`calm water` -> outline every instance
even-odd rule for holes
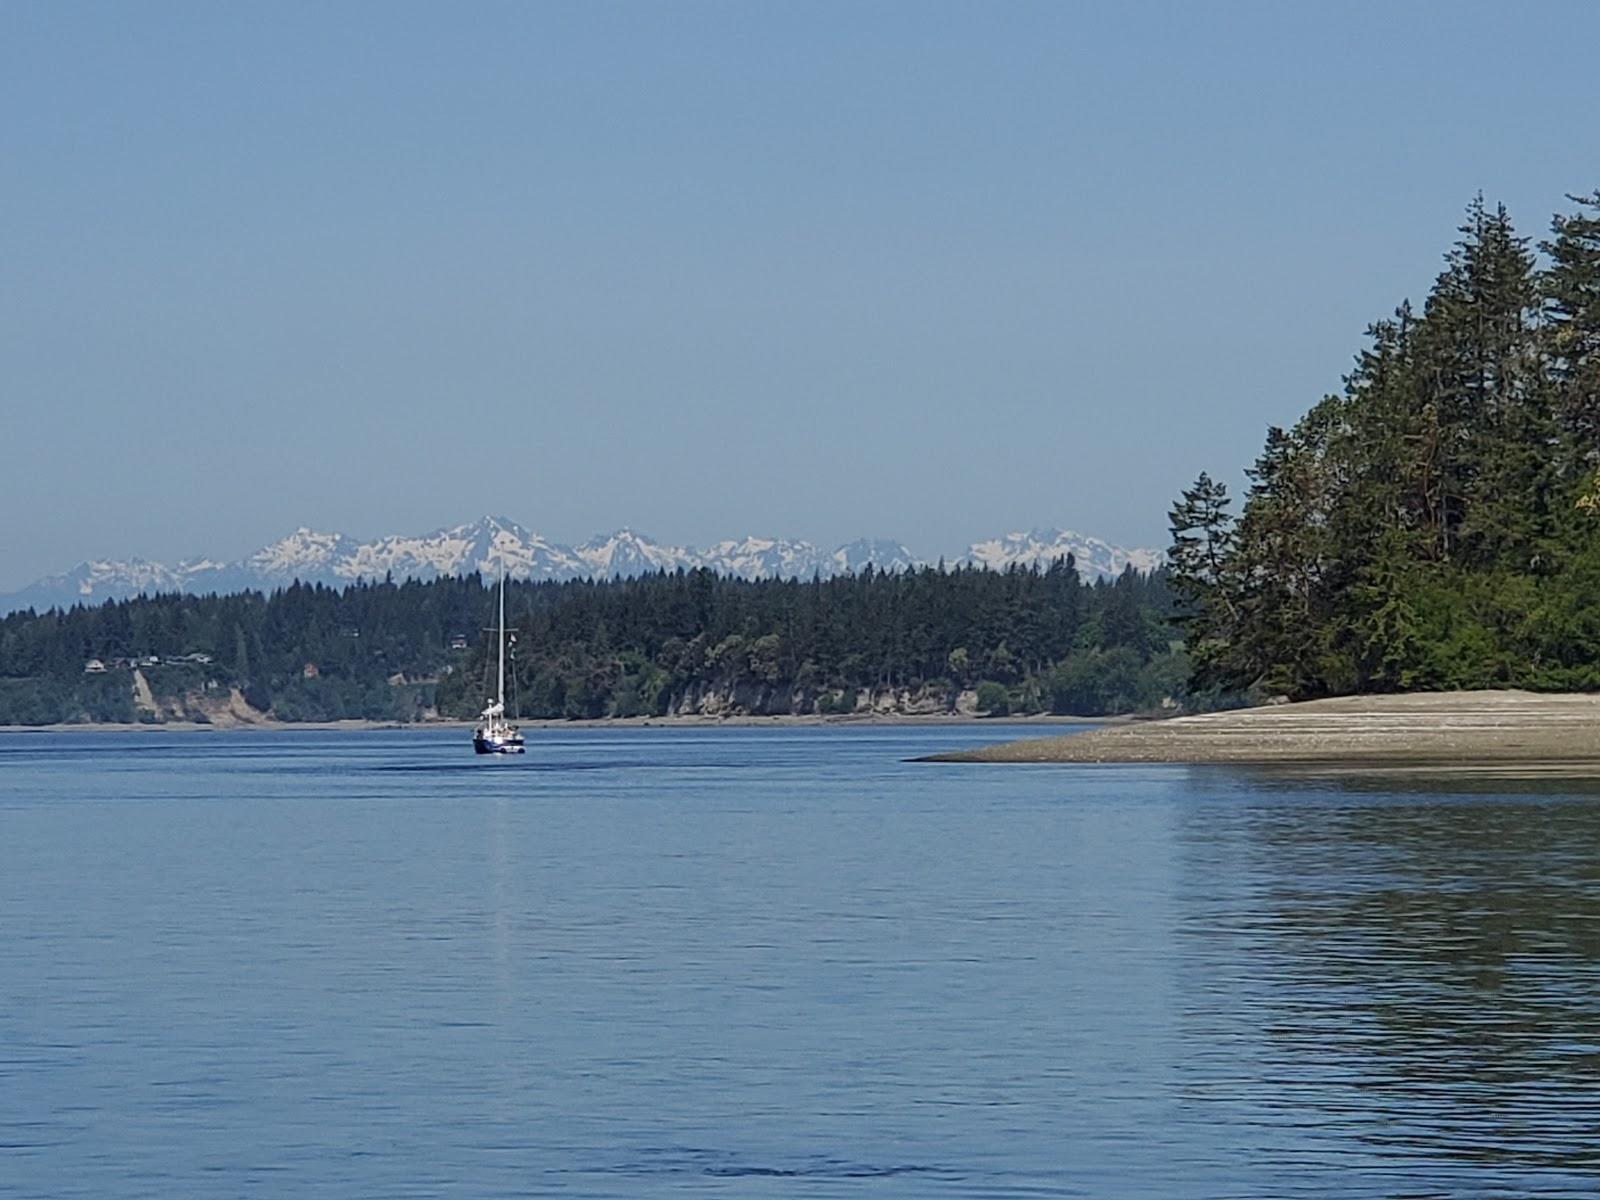
[[[993,728],[536,732],[524,761],[474,759],[459,733],[0,735],[0,1195],[29,1197],[964,1196],[1206,1197],[1584,1195],[1600,1194],[1600,798],[1572,785],[1322,783],[1173,768],[993,768],[907,765],[907,755],[997,736]]]

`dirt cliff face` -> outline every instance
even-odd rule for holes
[[[727,716],[809,715],[819,712],[818,699],[837,695],[832,689],[792,688],[752,683],[692,689],[681,697],[671,710],[672,716]],[[969,690],[952,695],[947,687],[914,689],[902,688],[863,689],[854,694],[854,711],[860,714],[929,716],[950,713],[973,715],[976,711],[976,693]]]
[[[142,670],[135,670],[131,676],[135,709],[141,721],[152,723],[183,722],[215,725],[221,729],[252,725],[268,721],[268,715],[251,706],[237,687],[194,690],[157,696]]]
[[[692,689],[677,699],[669,712],[670,716],[707,718],[828,715],[899,716],[977,715],[976,692],[967,689],[954,694],[946,687],[862,689],[849,697],[834,690],[745,682]],[[149,724],[192,723],[230,729],[278,721],[277,714],[252,707],[238,687],[212,686],[172,693],[158,693],[143,672],[135,670],[131,682],[138,721]],[[431,708],[419,711],[419,721],[439,720],[439,711]],[[847,710],[840,700],[854,700]]]

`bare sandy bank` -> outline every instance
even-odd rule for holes
[[[1103,728],[1076,735],[1031,739],[929,757],[926,761],[996,763],[1145,763],[1344,766],[1382,768],[1433,767],[1483,768],[1512,766],[1600,773],[1600,695],[1483,691],[1341,698]]]

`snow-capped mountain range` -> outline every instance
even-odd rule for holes
[[[704,549],[661,543],[627,528],[572,546],[553,542],[502,517],[488,517],[417,537],[389,536],[362,543],[340,534],[301,529],[243,559],[227,562],[202,557],[169,565],[138,559],[89,561],[0,598],[0,613],[30,608],[41,610],[163,592],[220,593],[285,586],[294,581],[342,586],[361,580],[423,579],[480,572],[492,576],[504,568],[513,579],[621,578],[660,570],[704,568],[749,579],[826,577],[865,569],[903,570],[925,563],[897,541],[863,538],[828,551],[808,541],[753,537],[718,542]],[[1124,548],[1071,531],[1049,528],[977,542],[945,561],[1001,569],[1014,565],[1042,565],[1071,554],[1085,578],[1120,574],[1127,566],[1149,571],[1163,561],[1160,551]]]

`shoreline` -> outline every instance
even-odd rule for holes
[[[1044,714],[1025,716],[988,717],[971,714],[944,714],[863,713],[839,716],[801,715],[673,715],[657,717],[574,719],[525,719],[515,722],[523,730],[676,728],[831,727],[1070,725],[1110,726],[1137,720],[1131,717],[1081,717]],[[58,723],[46,725],[0,725],[0,734],[81,732],[92,733],[155,732],[211,733],[224,732],[347,732],[448,730],[465,731],[476,728],[477,720],[436,720],[405,722],[360,719],[318,722],[292,722],[269,720],[205,723],[184,721],[142,723],[108,722]]]
[[[1503,769],[1600,776],[1600,695],[1536,693],[1506,690],[1343,697],[1201,715],[1089,731],[1082,734],[1022,740],[919,758],[923,762],[1021,764],[1168,764],[1330,769],[1474,770]]]

